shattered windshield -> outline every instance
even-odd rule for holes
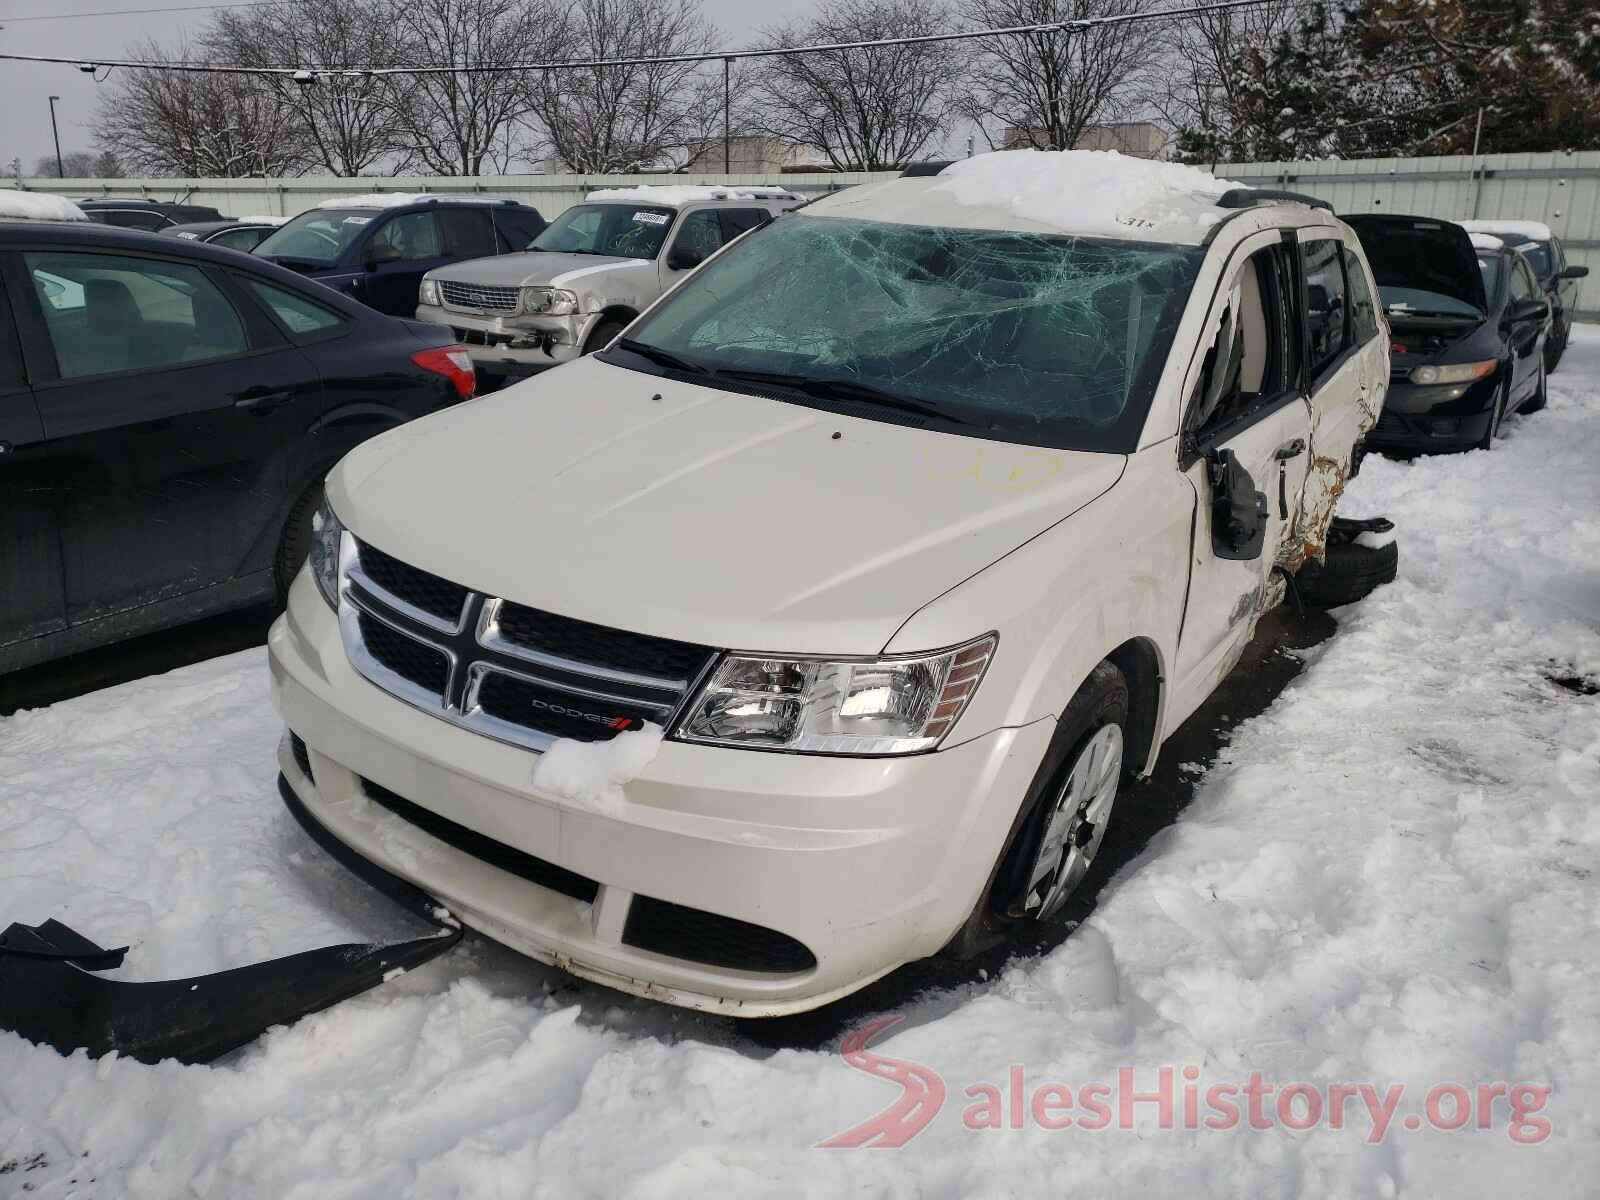
[[[658,252],[676,213],[674,209],[648,205],[608,204],[579,204],[564,211],[529,246],[529,250],[647,259],[653,259]]]
[[[1204,250],[1042,234],[932,227],[795,215],[751,235],[695,273],[606,357],[635,369],[677,369],[713,386],[778,395],[815,406],[880,409],[887,420],[913,421],[994,438],[1071,449],[1127,451],[1133,449]]]

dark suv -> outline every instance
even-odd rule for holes
[[[475,380],[466,351],[433,325],[390,319],[281,269],[226,249],[92,224],[0,221],[0,673],[235,607],[280,598],[304,557],[324,473],[348,450],[378,432],[472,395]]]
[[[156,232],[175,225],[195,222],[223,220],[223,215],[213,207],[137,199],[106,198],[77,201],[78,206],[91,221],[112,226]]]
[[[297,216],[265,239],[253,252],[347,294],[380,311],[397,316],[411,316],[417,307],[419,283],[429,270],[457,261],[524,250],[547,224],[536,209],[514,200],[483,197],[447,197],[376,194],[332,200]]]

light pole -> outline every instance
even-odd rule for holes
[[[55,109],[55,104],[61,97],[51,94],[49,101],[53,138],[54,138],[55,152],[58,175],[58,179],[64,178],[64,174]]]

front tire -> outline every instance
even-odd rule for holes
[[[616,318],[608,318],[601,321],[590,334],[583,347],[582,354],[589,355],[601,350],[626,328],[629,322]]]
[[[1538,386],[1534,394],[1523,405],[1519,411],[1524,414],[1535,413],[1545,408],[1548,400],[1547,389],[1547,373],[1554,368],[1548,364],[1548,355],[1546,355],[1546,364],[1541,366]]]
[[[282,531],[274,561],[274,582],[277,605],[280,609],[286,606],[289,589],[296,575],[306,559],[312,534],[312,520],[323,498],[323,485],[320,479],[304,491],[291,508]]]
[[[1058,720],[1057,728],[978,903],[945,951],[957,958],[968,958],[1006,940],[1016,942],[1019,949],[1031,948],[1026,941],[1039,926],[1050,922],[1079,894],[1101,847],[1126,769],[1124,757],[1131,699],[1126,679],[1116,666],[1102,661],[1083,684]]]
[[[1506,402],[1510,387],[1511,367],[1504,368],[1505,381],[1497,391],[1488,426],[1484,434],[1475,447],[1485,450],[1492,450],[1494,440],[1497,436],[1505,414]]]

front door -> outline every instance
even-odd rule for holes
[[[313,367],[258,311],[233,299],[222,275],[196,262],[142,255],[61,249],[20,254],[20,275],[35,293],[20,325],[35,373],[35,395],[44,437],[38,451],[55,481],[67,621],[74,626],[229,580],[261,530],[261,512],[276,505],[285,487],[281,450],[287,439],[302,434],[321,387]]]
[[[1212,691],[1241,655],[1261,613],[1281,596],[1283,584],[1275,576],[1279,568],[1292,569],[1292,540],[1306,474],[1311,424],[1301,368],[1303,349],[1298,318],[1296,262],[1293,247],[1274,231],[1245,242],[1227,283],[1219,292],[1210,317],[1212,343],[1185,411],[1179,462],[1196,494],[1197,508],[1190,564],[1191,582],[1178,648],[1176,708],[1186,712]],[[1247,513],[1264,525],[1255,553],[1239,546],[1239,530],[1219,507],[1220,500],[1232,500],[1234,513]]]
[[[16,327],[4,287],[0,289],[0,647],[21,642],[64,628],[65,621],[60,557],[53,496],[54,481],[45,456],[39,453],[43,434],[24,369]]]
[[[1504,324],[1506,341],[1512,355],[1512,377],[1508,411],[1530,398],[1538,389],[1540,368],[1543,362],[1543,346],[1549,321],[1547,317],[1514,316],[1516,308],[1531,302],[1545,300],[1545,293],[1539,286],[1526,261],[1521,256],[1507,255],[1505,260],[1510,272],[1508,280],[1508,299]]]
[[[419,284],[427,271],[451,261],[435,209],[398,214],[375,223],[360,251],[363,271],[354,294],[370,307],[393,316],[413,317],[417,308]]]

